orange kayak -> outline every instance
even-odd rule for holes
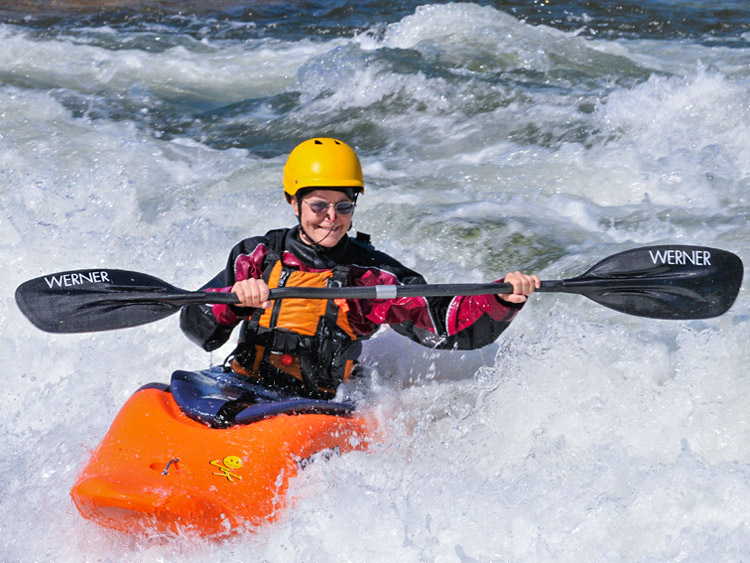
[[[125,531],[151,531],[169,533],[191,533],[203,536],[222,536],[273,520],[285,506],[289,480],[308,464],[319,458],[367,448],[372,436],[372,423],[353,412],[355,405],[287,396],[247,383],[234,374],[214,368],[201,372],[175,371],[170,386],[152,384],[139,389],[124,405],[72,488],[71,496],[82,515],[107,527]]]

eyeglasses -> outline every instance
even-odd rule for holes
[[[302,200],[310,207],[311,211],[317,215],[321,215],[328,212],[329,207],[333,206],[336,213],[343,216],[347,216],[353,214],[355,207],[355,203],[347,201],[342,201],[335,203],[331,203],[320,200],[316,200],[311,202],[307,200]]]

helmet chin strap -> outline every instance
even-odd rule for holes
[[[324,236],[321,240],[315,241],[312,237],[308,235],[300,223],[300,231],[303,237],[309,241],[313,247],[320,251],[325,251],[327,247],[324,247],[320,244],[329,236],[330,232]]]
[[[301,233],[304,238],[308,240],[315,249],[320,252],[326,252],[327,249],[319,244],[322,242],[330,235],[330,231],[319,241],[315,241],[305,230],[302,224],[302,206],[301,208],[302,199],[298,197],[297,201],[298,211],[298,222]]]

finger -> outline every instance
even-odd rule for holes
[[[504,300],[513,303],[523,303],[527,301],[527,296],[533,293],[534,289],[540,286],[541,282],[537,276],[531,276],[518,271],[508,273],[504,279],[504,281],[513,287],[513,293],[502,294],[498,296]]]
[[[270,294],[270,291],[266,283],[262,280],[257,280],[254,284],[254,295],[256,306],[266,309],[272,305],[268,298]]]
[[[239,306],[247,306],[246,301],[246,296],[244,290],[241,283],[235,283],[232,287],[231,292],[237,296]]]
[[[518,272],[514,272],[509,275],[515,283],[513,283],[514,287],[514,294],[522,294],[527,296],[533,293],[534,289],[541,287],[541,280],[535,275],[528,275]]]
[[[251,302],[253,307],[267,309],[273,305],[269,300],[270,291],[264,280],[258,279],[247,280],[248,287],[252,295]]]
[[[248,280],[243,280],[243,281],[235,283],[231,291],[237,295],[239,302],[239,306],[244,307],[257,307],[253,290],[253,284]]]
[[[257,283],[250,283],[248,288],[249,296],[249,302],[251,307],[257,308],[261,307],[264,302],[267,301],[267,291],[264,297],[262,289]]]
[[[525,291],[526,283],[525,277],[520,272],[516,271],[517,272],[511,272],[506,275],[505,281],[513,286],[513,295],[522,295],[526,293]]]

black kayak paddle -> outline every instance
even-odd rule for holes
[[[743,267],[740,258],[731,252],[707,247],[666,245],[637,248],[616,254],[602,260],[579,277],[556,281],[543,281],[539,292],[556,292],[582,295],[600,304],[623,313],[650,318],[682,320],[710,318],[721,315],[732,306],[741,286]],[[232,293],[185,291],[147,274],[123,270],[103,268],[62,272],[29,280],[18,287],[16,297],[19,308],[36,327],[51,333],[72,333],[111,330],[149,323],[174,314],[184,306],[195,304],[237,304],[237,296]],[[501,283],[441,284],[319,288],[297,287],[271,289],[270,299],[298,298],[313,299],[396,299],[406,297],[428,297],[512,293],[512,285]]]

